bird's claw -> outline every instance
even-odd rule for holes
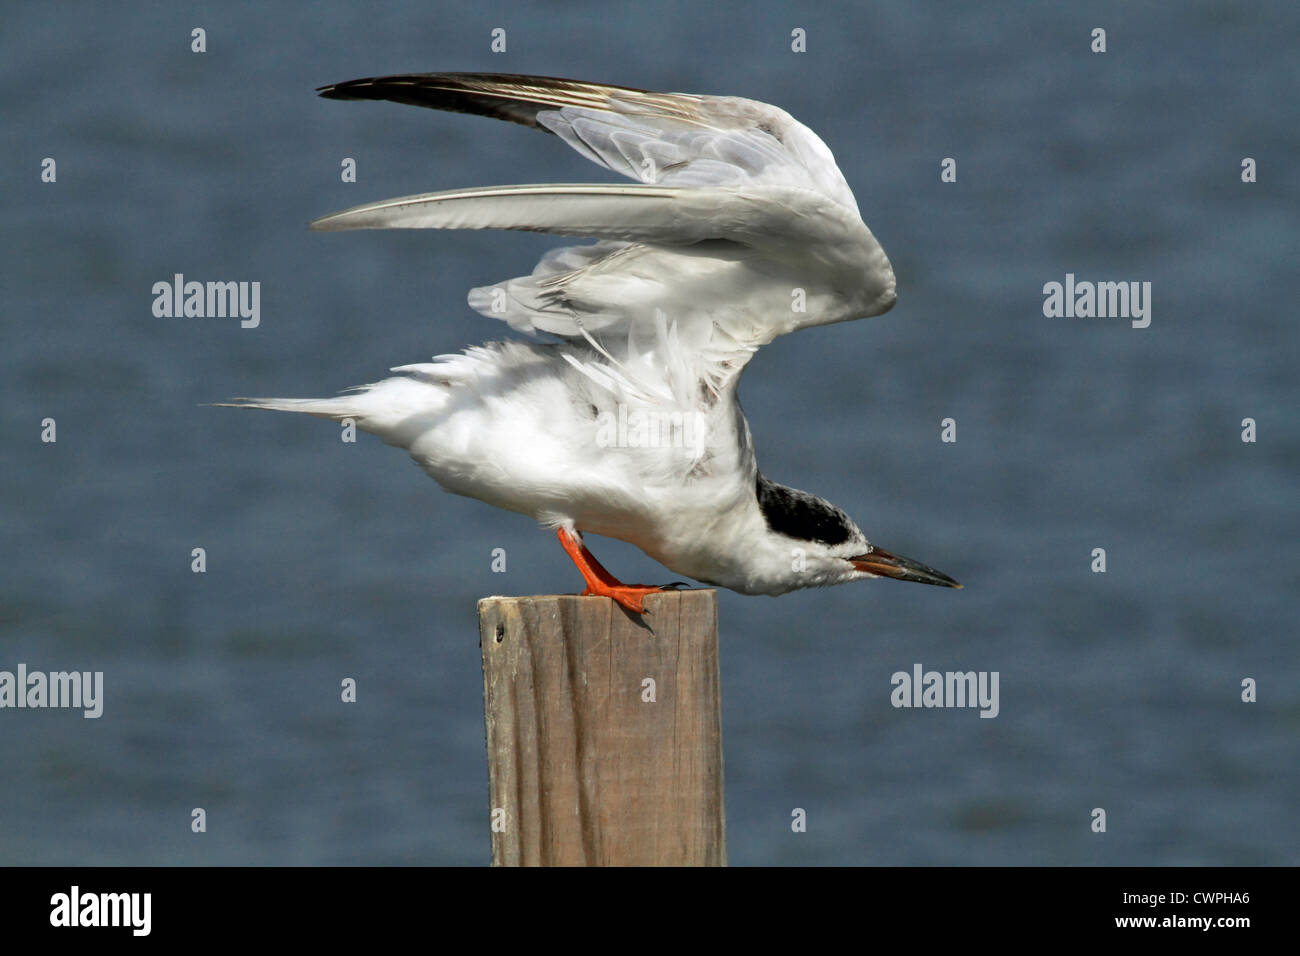
[[[650,614],[649,610],[644,607],[644,598],[647,594],[658,593],[659,588],[640,585],[617,585],[613,586],[605,586],[595,589],[589,586],[582,592],[582,596],[598,596],[610,598],[629,611],[638,614]]]

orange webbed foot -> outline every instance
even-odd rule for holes
[[[556,529],[557,536],[563,548],[583,576],[586,587],[582,596],[601,596],[610,598],[632,613],[641,614],[649,613],[644,606],[644,598],[648,594],[661,592],[662,588],[653,586],[623,584],[603,568],[582,542],[580,536],[561,527]]]
[[[602,585],[598,588],[588,587],[582,592],[582,596],[598,596],[609,597],[631,612],[639,614],[649,613],[644,606],[644,597],[649,594],[659,593],[663,590],[659,587],[639,585]]]

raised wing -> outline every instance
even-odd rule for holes
[[[778,253],[783,250],[798,251],[794,243],[805,233],[805,225],[790,216],[790,205],[818,205],[801,191],[779,186],[756,188],[734,187],[699,188],[652,185],[631,186],[604,184],[534,184],[474,188],[408,196],[361,205],[316,219],[310,228],[320,231],[379,228],[494,229],[537,231],[569,236],[583,236],[684,246],[710,240],[727,240]],[[839,226],[847,236],[853,225],[841,213],[842,222],[822,224],[822,230]]]
[[[531,275],[470,292],[471,306],[522,331],[544,332],[591,345],[583,370],[598,381],[622,382],[639,394],[698,392],[700,383],[715,395],[733,382],[753,351],[778,335],[806,326],[880,314],[894,302],[894,277],[886,256],[864,223],[829,150],[816,135],[778,108],[740,98],[657,93],[546,77],[436,73],[370,78],[320,88],[321,96],[338,99],[378,99],[491,116],[553,133],[601,166],[641,181],[642,185],[548,184],[463,189],[370,203],[317,219],[314,229],[393,228],[503,228],[599,238],[596,245],[561,249],[548,254]]]
[[[556,78],[504,74],[426,73],[360,79],[317,89],[325,98],[385,100],[443,110],[491,116],[555,134],[588,159],[615,172],[647,184],[698,185],[780,184],[815,190],[857,214],[858,207],[829,150],[817,136],[778,107],[742,98],[656,92]]]

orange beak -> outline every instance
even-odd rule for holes
[[[934,569],[907,558],[893,555],[877,547],[869,553],[848,559],[856,569],[873,575],[888,577],[900,580],[961,589],[962,585],[946,575]]]

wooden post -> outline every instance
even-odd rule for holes
[[[608,598],[560,595],[486,598],[479,602],[491,808],[492,865],[726,865],[716,598],[714,590],[689,590],[650,595],[644,603],[649,613],[639,620]]]

